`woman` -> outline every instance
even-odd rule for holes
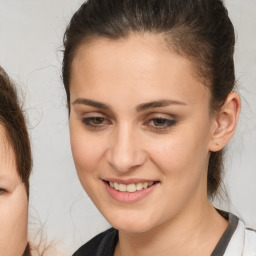
[[[235,78],[233,57],[235,40],[233,26],[221,0],[195,0],[191,1],[179,0],[150,1],[118,0],[88,0],[73,16],[65,34],[64,41],[63,78],[70,116],[70,134],[73,157],[81,184],[98,209],[114,228],[100,234],[80,248],[74,255],[163,255],[256,255],[256,233],[245,228],[243,223],[234,215],[215,209],[209,200],[215,197],[221,184],[222,166],[222,151],[235,132],[241,105],[239,96],[234,91]]]

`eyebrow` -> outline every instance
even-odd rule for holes
[[[183,102],[174,100],[160,100],[158,101],[154,101],[146,103],[143,103],[137,106],[136,109],[137,112],[141,112],[149,109],[156,108],[166,107],[172,105],[179,105],[186,106],[187,104]],[[88,99],[83,98],[79,98],[72,102],[72,105],[80,104],[90,106],[101,109],[107,110],[111,110],[111,107],[106,104],[96,101]]]
[[[91,106],[97,108],[106,110],[110,110],[111,108],[111,107],[103,103],[96,101],[88,99],[83,98],[79,98],[75,100],[72,104],[73,105],[79,104]]]
[[[160,100],[158,101],[154,101],[146,103],[143,103],[137,106],[136,108],[137,112],[141,112],[152,108],[157,108],[166,107],[172,105],[181,105],[186,106],[187,104],[183,102],[174,100]]]

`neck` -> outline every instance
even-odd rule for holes
[[[131,255],[138,256],[144,256],[158,255],[165,256],[174,255],[178,256],[189,255],[191,256],[210,255],[227,227],[227,221],[219,215],[213,206],[208,201],[202,206],[204,207],[192,208],[188,207],[187,211],[185,210],[173,219],[158,226],[146,232],[140,233],[130,233],[119,231],[119,241],[116,248],[115,256],[127,256]]]

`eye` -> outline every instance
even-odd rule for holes
[[[83,118],[83,122],[87,125],[93,126],[97,126],[103,124],[104,122],[104,118],[102,117],[91,117],[87,118]]]
[[[0,188],[0,196],[6,193],[8,192],[4,189]]]
[[[171,120],[163,118],[155,118],[151,120],[151,123],[156,127],[166,127],[171,125],[175,122],[172,120]]]
[[[163,131],[167,129],[176,124],[176,120],[162,117],[155,117],[157,118],[152,118],[144,124],[150,127],[148,128],[158,131]]]
[[[83,116],[82,121],[86,127],[90,129],[97,130],[103,129],[108,125],[112,123],[106,118],[102,116],[91,116],[89,117],[84,117]]]

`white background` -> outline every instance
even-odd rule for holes
[[[91,237],[105,229],[108,225],[95,208],[83,191],[78,180],[71,155],[69,139],[67,110],[65,104],[65,95],[61,80],[62,40],[64,30],[69,21],[71,16],[83,1],[79,0],[0,0],[0,63],[17,83],[24,93],[24,105],[29,121],[29,131],[31,135],[34,160],[33,174],[31,180],[30,213],[30,230],[34,231],[41,227],[49,242],[52,238],[60,247],[64,248],[64,255],[69,255]],[[231,209],[242,218],[250,226],[256,228],[256,0],[228,0],[226,2],[229,12],[237,33],[237,40],[235,60],[236,64],[236,74],[243,107],[240,122],[236,135],[229,147],[226,163],[227,175],[226,181],[232,203],[230,205]]]

